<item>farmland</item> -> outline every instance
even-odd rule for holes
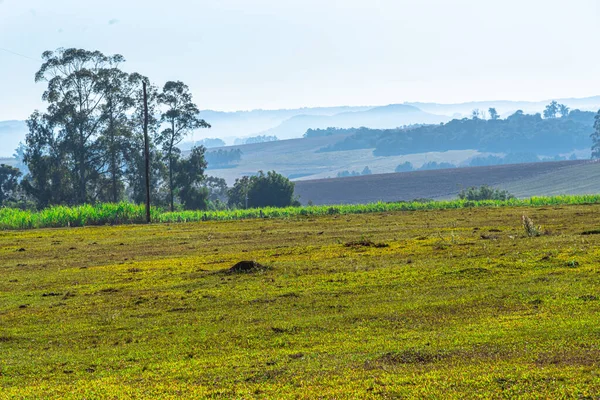
[[[538,163],[503,165],[395,173],[342,178],[296,181],[296,194],[300,196],[301,203],[306,204],[310,201],[315,204],[357,204],[380,201],[408,201],[419,198],[440,199],[455,198],[462,188],[484,185],[496,186],[507,190],[519,197],[566,194],[587,194],[600,192],[600,180],[593,178],[600,175],[600,163],[580,160],[576,161],[542,162]]]
[[[238,149],[243,153],[240,163],[229,168],[215,169],[209,169],[208,174],[225,179],[230,185],[234,183],[235,179],[245,175],[251,175],[260,170],[274,170],[295,180],[301,180],[308,179],[313,180],[334,177],[342,170],[354,170],[361,171],[366,165],[375,173],[389,173],[394,171],[396,166],[405,162],[411,162],[416,168],[429,161],[444,162],[459,164],[481,153],[474,150],[458,150],[454,151],[422,153],[388,157],[374,156],[372,149],[363,149],[347,151],[327,152],[319,152],[319,150],[343,140],[349,134],[341,134],[330,136],[283,140],[273,142],[232,146],[222,148],[223,150]]]
[[[291,219],[253,219],[237,221],[0,231],[0,398],[422,398],[508,397],[595,398],[600,395],[600,332],[597,322],[600,317],[600,234],[600,205],[548,205],[541,207],[493,207],[336,215],[299,215]],[[543,236],[527,238],[520,223],[524,212],[543,228]],[[246,274],[229,270],[241,260],[255,260],[264,266]]]
[[[558,195],[560,196],[534,197],[525,199],[491,200],[472,201],[470,200],[422,201],[335,205],[331,206],[269,207],[258,209],[232,209],[216,211],[206,211],[202,210],[166,212],[159,208],[151,207],[151,221],[157,223],[180,223],[204,221],[225,221],[264,218],[290,219],[300,217],[332,215],[346,215],[382,212],[457,209],[480,207],[509,207],[520,206],[529,207],[596,204],[600,203],[600,195]],[[103,203],[70,207],[64,206],[54,206],[38,211],[34,211],[6,208],[0,208],[0,230],[6,230],[114,225],[146,223],[146,212],[144,206],[123,202],[117,204]]]

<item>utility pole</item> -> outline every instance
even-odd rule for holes
[[[147,85],[146,81],[143,81],[143,89],[144,111],[144,142],[145,164],[145,173],[146,195],[146,222],[151,224],[151,213],[150,206],[151,208],[150,197],[150,154],[149,150],[148,127],[148,119],[149,121],[148,112]]]

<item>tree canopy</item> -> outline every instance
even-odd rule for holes
[[[455,119],[445,124],[391,129],[373,129],[363,128],[346,130],[350,134],[335,144],[322,148],[320,152],[342,151],[360,149],[372,149],[375,156],[392,156],[426,152],[471,149],[486,152],[502,152],[507,153],[530,152],[542,155],[553,155],[590,147],[590,129],[593,125],[594,113],[575,110],[560,118],[542,118],[541,114],[529,115],[519,111],[504,119]]]
[[[266,175],[263,171],[259,171],[258,174],[250,177],[245,176],[237,180],[229,192],[229,205],[242,208],[246,207],[246,203],[249,208],[264,207],[286,207],[297,203],[294,198],[294,183],[284,176],[273,171],[269,171]]]

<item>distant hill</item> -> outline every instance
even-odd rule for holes
[[[260,170],[274,170],[294,180],[311,179],[319,179],[336,176],[340,171],[362,171],[366,166],[374,173],[392,173],[399,164],[410,162],[416,169],[427,162],[447,162],[457,165],[466,163],[474,157],[483,156],[475,150],[462,150],[442,152],[424,153],[396,156],[375,156],[372,149],[364,149],[326,153],[318,151],[323,148],[344,140],[349,135],[342,133],[328,136],[282,140],[273,142],[224,147],[225,150],[238,149],[242,151],[241,161],[234,167],[224,168],[211,168],[210,175],[226,179],[230,185],[234,183],[235,179],[245,175],[251,175]]]
[[[562,161],[558,162],[548,162],[448,169],[442,170],[383,174],[343,178],[297,181],[294,193],[300,197],[300,202],[305,205],[309,201],[316,205],[331,204],[358,204],[381,201],[408,201],[419,198],[440,199],[456,198],[461,189],[473,186],[488,185],[506,189],[520,197],[529,197],[537,195],[576,194],[588,194],[600,192],[600,163],[588,161]]]
[[[272,128],[276,127],[289,119],[300,115],[315,116],[332,116],[340,113],[362,111],[372,108],[368,106],[362,106],[358,107],[324,107],[276,110],[259,110],[227,112],[208,110],[201,110],[200,116],[212,125],[211,129],[200,131],[196,134],[208,137],[218,137],[225,140],[229,144],[233,144],[235,138],[243,138],[260,135]]]
[[[12,157],[14,150],[18,147],[19,143],[25,140],[25,136],[28,130],[27,126],[24,121],[0,121],[0,157]]]
[[[367,128],[343,130],[335,130],[339,133],[352,133],[342,140],[321,150],[331,152],[370,148],[374,148],[374,155],[379,156],[401,155],[426,152],[468,149],[473,149],[484,152],[528,152],[551,156],[591,147],[590,132],[592,132],[596,112],[574,110],[567,117],[544,119],[538,114],[533,115],[516,113],[504,119],[493,120],[475,119],[455,119],[445,124],[428,125],[406,129],[377,129]]]
[[[474,109],[478,109],[487,112],[490,107],[494,107],[503,117],[511,114],[518,110],[522,110],[526,113],[532,113],[541,112],[551,100],[546,100],[534,102],[528,101],[501,101],[486,101],[470,102],[454,104],[448,104],[417,102],[408,102],[404,104],[417,107],[425,112],[442,115],[458,117],[463,116],[469,116]],[[594,96],[585,98],[571,98],[553,99],[559,103],[567,105],[572,109],[579,109],[583,111],[598,111],[600,108],[600,96]]]
[[[202,110],[200,116],[212,125],[211,129],[199,130],[189,137],[188,141],[199,140],[205,138],[220,138],[230,145],[234,143],[235,139],[261,135],[276,136],[280,139],[285,139],[301,137],[309,129],[335,127],[344,128],[359,127],[363,126],[376,129],[393,128],[404,125],[446,122],[452,117],[468,116],[475,107],[485,112],[490,107],[495,107],[502,116],[506,116],[519,109],[527,113],[541,112],[551,99],[537,102],[499,101],[486,101],[455,104],[421,103],[409,103],[384,106],[355,106],[321,107],[273,110],[259,110],[228,112],[209,110]],[[27,130],[24,121],[0,121],[0,156],[10,156],[20,141],[24,141]],[[600,96],[579,99],[555,99],[574,109],[593,111],[600,109]]]
[[[261,134],[270,135],[274,135],[281,138],[287,138],[300,137],[309,129],[324,129],[329,127],[344,128],[351,128],[366,127],[377,129],[393,128],[405,125],[416,124],[436,124],[449,121],[448,117],[436,115],[424,112],[413,106],[397,104],[372,108],[367,110],[361,111],[346,112],[330,116],[318,115],[301,115],[295,116],[285,121],[276,127],[265,131]]]

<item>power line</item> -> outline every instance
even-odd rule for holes
[[[38,62],[42,61],[40,59],[36,59],[7,49],[0,47],[0,51],[1,50],[10,54],[14,55],[27,59],[37,62]]]

